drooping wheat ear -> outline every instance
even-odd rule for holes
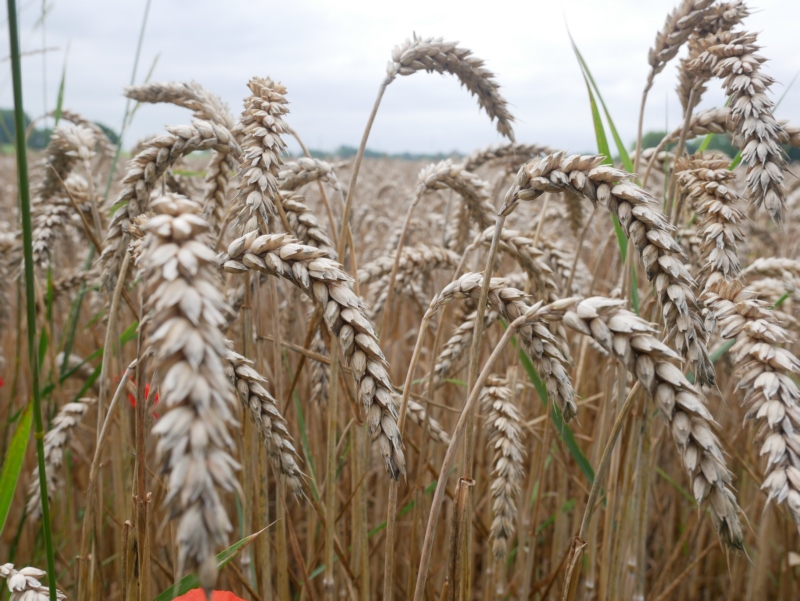
[[[705,346],[703,320],[692,289],[693,280],[679,259],[683,252],[670,233],[674,229],[658,208],[656,200],[646,191],[634,184],[626,181],[631,175],[614,167],[602,164],[604,156],[567,156],[561,152],[531,162],[520,169],[515,182],[507,193],[501,212],[506,215],[511,213],[519,200],[534,200],[545,192],[567,189],[585,196],[594,203],[598,203],[618,218],[627,236],[633,243],[644,265],[647,277],[653,284],[661,305],[663,318],[669,335],[679,352],[689,363],[699,383],[710,384],[714,382],[714,371]]]
[[[64,371],[68,372],[72,372],[80,378],[86,381],[92,378],[94,374],[95,368],[89,363],[81,357],[72,353],[66,357],[66,367]],[[56,356],[56,365],[60,368],[64,363],[64,353],[62,352]],[[99,387],[99,383],[97,383],[93,386]]]
[[[196,82],[156,82],[125,88],[125,95],[140,102],[153,103],[170,103],[192,110],[194,118],[216,124],[230,131],[234,128],[235,122],[227,106],[218,96],[209,92]],[[238,163],[227,147],[214,150],[206,170],[205,181],[206,185],[203,202],[203,215],[213,226],[221,221],[226,206],[229,174],[238,172]]]
[[[142,103],[168,103],[183,107],[193,111],[195,119],[211,122],[231,130],[234,126],[234,120],[226,104],[216,95],[208,91],[196,82],[155,82],[134,86],[128,86],[124,88],[124,96]]]
[[[688,42],[689,51],[687,56],[681,59],[678,71],[678,81],[677,92],[683,108],[683,114],[690,112],[699,104],[706,89],[706,85],[713,75],[710,71],[706,70],[701,71],[692,69],[691,64],[706,48],[705,40],[710,36],[715,36],[724,31],[729,31],[740,24],[750,13],[748,7],[740,0],[735,0],[731,2],[714,4],[706,10],[701,20],[692,32]]]
[[[744,216],[739,206],[739,198],[733,188],[728,186],[735,178],[735,174],[728,169],[729,160],[708,158],[698,154],[687,160],[682,160],[677,167],[679,184],[687,195],[693,202],[692,206],[698,217],[699,235],[702,241],[700,249],[701,253],[699,284],[699,289],[704,290],[719,280],[731,280],[738,276],[740,269],[737,254],[737,243],[743,241],[743,236],[738,225],[743,221]]]
[[[341,185],[332,166],[327,162],[314,158],[302,157],[297,160],[283,163],[278,174],[278,186],[280,190],[295,191],[308,184],[317,181],[322,181],[329,184],[338,191],[342,190]]]
[[[64,183],[79,162],[87,163],[94,155],[96,136],[91,129],[66,122],[59,124],[54,130],[45,153],[43,164],[44,173],[41,182],[36,186],[33,213],[34,228],[33,237],[34,263],[41,268],[49,262],[54,242],[64,229],[74,211],[66,195]]]
[[[800,278],[800,261],[793,259],[782,257],[759,257],[752,262],[749,266],[742,271],[742,275],[748,278],[755,276],[769,276],[781,278],[788,281],[794,281]]]
[[[515,171],[523,164],[540,155],[553,153],[555,150],[547,146],[532,144],[524,144],[511,142],[503,145],[494,145],[481,149],[476,150],[467,156],[463,164],[465,170],[473,172],[485,164],[499,162],[503,162],[507,169]]]
[[[699,504],[708,501],[711,516],[719,536],[729,545],[735,548],[742,548],[743,536],[738,516],[739,508],[730,486],[732,476],[727,467],[719,441],[713,430],[716,424],[705,404],[703,396],[685,377],[674,361],[679,358],[674,351],[653,336],[657,331],[655,326],[623,308],[624,301],[597,297],[579,301],[573,309],[565,313],[563,320],[567,326],[592,338],[624,365],[636,378],[653,399],[669,425],[670,433],[681,454],[684,465],[690,477],[693,495]]]
[[[578,255],[577,262],[573,252],[568,252],[558,243],[546,237],[540,237],[538,245],[544,252],[544,260],[549,264],[559,283],[559,289],[568,294],[578,294],[580,290],[587,290],[592,280],[592,276],[584,261]],[[570,290],[565,290],[570,281]],[[575,273],[573,274],[573,264]]]
[[[759,425],[757,436],[763,440],[761,455],[767,455],[766,473],[762,487],[777,504],[785,501],[795,521],[800,529],[800,410],[798,406],[800,391],[794,380],[800,372],[800,361],[788,349],[777,346],[790,343],[789,334],[779,323],[766,302],[757,299],[754,291],[744,288],[740,281],[720,281],[707,292],[707,302],[714,311],[722,338],[737,340],[731,350],[739,379],[738,387],[744,391],[743,406],[747,409],[746,418],[756,420]]]
[[[555,281],[555,274],[543,258],[543,252],[537,249],[533,239],[529,238],[514,230],[504,228],[501,232],[498,244],[498,252],[513,258],[525,272],[533,285],[537,298],[549,302],[555,301],[558,296],[558,287]],[[479,239],[479,243],[486,246],[491,244],[496,227],[492,226],[484,231]]]
[[[62,487],[61,471],[63,463],[64,449],[68,444],[74,430],[78,426],[94,399],[81,399],[80,401],[66,404],[60,409],[44,439],[45,471],[47,482],[48,497],[51,501],[53,497]],[[41,516],[41,492],[39,484],[39,470],[37,465],[33,471],[28,491],[27,515],[36,522]]]
[[[493,375],[488,377],[479,399],[482,411],[486,414],[484,424],[487,440],[487,449],[492,452],[491,490],[493,519],[490,529],[493,553],[498,562],[507,556],[509,542],[514,533],[518,499],[523,476],[524,444],[524,433],[522,429],[522,417],[512,401],[513,392],[504,378]]]
[[[241,233],[259,230],[258,219],[266,226],[271,216],[279,215],[275,204],[280,202],[277,180],[283,162],[281,157],[286,148],[282,136],[290,131],[282,116],[288,113],[285,86],[268,78],[253,77],[248,84],[252,94],[245,99],[240,124],[243,135],[240,180],[235,206],[238,210],[238,226]]]
[[[49,588],[41,584],[39,580],[48,574],[44,571],[33,567],[25,567],[19,570],[15,569],[13,564],[7,563],[0,567],[0,577],[6,578],[8,588],[11,593],[9,601],[50,601]],[[66,595],[62,592],[56,589],[56,598],[59,600],[66,600]]]
[[[757,208],[763,204],[775,221],[780,221],[785,201],[781,185],[786,164],[780,144],[781,129],[772,112],[775,105],[767,94],[774,80],[762,72],[761,66],[767,60],[756,53],[759,48],[756,44],[757,34],[752,33],[724,31],[710,41],[710,46],[691,65],[701,70],[710,68],[715,76],[723,80],[723,85],[730,98],[730,112],[735,125],[735,135],[741,139],[742,156],[747,165],[747,188]]]
[[[413,34],[412,38],[393,48],[392,57],[387,66],[387,84],[399,76],[406,76],[422,70],[429,72],[450,73],[456,76],[464,87],[477,98],[479,104],[491,119],[496,121],[496,128],[499,133],[514,143],[514,134],[512,124],[514,118],[508,110],[508,103],[501,95],[493,73],[484,66],[484,61],[474,56],[469,49],[458,47],[458,42],[447,42],[440,38],[423,38]]]
[[[446,234],[446,246],[459,252],[463,252],[472,223],[482,230],[492,225],[495,220],[493,207],[487,183],[474,174],[466,170],[462,164],[454,163],[450,159],[425,166],[419,173],[418,182],[413,203],[417,204],[425,194],[431,191],[449,189],[455,191],[463,200],[463,209],[456,212],[454,221],[449,224]]]
[[[565,356],[569,356],[567,342],[558,332],[552,333],[543,321],[537,321],[520,329],[518,336],[523,346],[535,362],[539,373],[546,385],[550,399],[558,406],[567,422],[577,414],[577,405],[575,401],[575,393],[568,374],[568,362]],[[526,295],[516,288],[508,287],[503,279],[492,278],[489,285],[487,307],[495,311],[509,323],[527,312],[531,308],[525,301]],[[467,273],[444,288],[431,302],[429,313],[454,300],[468,298],[479,301],[484,277],[479,273]]]
[[[318,248],[326,253],[327,258],[335,259],[336,255],[333,243],[324,227],[318,220],[311,209],[304,202],[305,198],[299,193],[281,190],[280,193],[283,198],[283,207],[293,233],[304,244]]]
[[[357,386],[359,398],[365,409],[369,433],[377,442],[388,472],[395,479],[405,472],[405,460],[400,432],[397,426],[397,415],[392,399],[393,388],[387,369],[387,362],[380,348],[372,325],[366,316],[364,305],[351,289],[352,278],[344,272],[339,264],[326,257],[324,251],[302,244],[286,234],[260,235],[253,231],[232,242],[221,259],[226,272],[237,274],[252,270],[287,279],[320,304],[324,311],[325,323],[341,348],[346,366],[350,367]]]
[[[410,398],[407,401],[406,414],[408,419],[424,430],[427,422],[428,434],[433,441],[444,445],[449,445],[450,441],[450,437],[441,425],[431,417],[427,417],[425,409],[423,405]],[[398,411],[400,407],[400,398],[396,394],[394,398],[395,405]]]
[[[231,455],[236,445],[230,430],[236,429],[234,388],[224,372],[229,352],[221,328],[225,326],[225,313],[229,311],[221,290],[217,259],[210,247],[209,224],[198,215],[202,208],[190,199],[167,194],[152,203],[157,214],[143,227],[146,234],[139,263],[143,268],[145,309],[148,313],[145,343],[155,354],[154,360],[164,377],[160,385],[161,405],[166,409],[151,431],[159,437],[157,448],[167,483],[166,503],[172,517],[178,519],[179,571],[183,571],[186,562],[197,569],[201,586],[209,590],[217,579],[215,549],[226,542],[232,527],[220,495],[222,490],[232,492],[237,486],[235,471],[240,467]]]
[[[221,152],[230,152],[238,157],[240,150],[230,131],[211,122],[198,120],[193,120],[192,125],[172,126],[166,128],[169,133],[155,138],[148,142],[145,149],[129,162],[126,176],[122,179],[123,188],[113,205],[123,205],[116,211],[109,226],[100,260],[102,268],[102,281],[106,287],[114,282],[127,246],[127,231],[132,219],[148,210],[152,193],[158,180],[178,159],[195,151],[215,149]]]
[[[230,364],[229,374],[237,391],[240,400],[251,420],[256,426],[274,467],[282,479],[288,491],[303,497],[302,480],[297,453],[288,430],[286,421],[279,409],[275,400],[266,388],[267,380],[253,368],[249,361],[237,353],[230,351],[228,357]]]
[[[412,281],[425,275],[436,269],[447,268],[456,268],[461,257],[452,251],[441,247],[418,244],[413,247],[404,246],[401,252],[396,277],[396,283],[403,284]],[[385,276],[390,275],[395,261],[394,253],[390,255],[381,257],[360,267],[358,274],[359,285],[365,286],[376,281]]]
[[[443,346],[437,358],[434,369],[434,386],[437,388],[443,385],[467,350],[471,347],[477,314],[475,310],[466,315]],[[496,311],[488,310],[485,314],[483,332],[500,319],[500,315]]]
[[[43,177],[34,190],[35,202],[44,203],[48,201],[54,196],[63,195],[63,182],[79,162],[90,160],[94,155],[94,149],[96,142],[96,135],[92,129],[65,121],[54,128],[42,162]]]
[[[647,78],[646,90],[650,89],[656,75],[661,72],[669,61],[676,56],[682,45],[686,42],[696,26],[700,23],[709,7],[713,4],[715,0],[683,0],[667,17],[662,29],[657,32],[654,46],[649,50],[648,61],[651,68]]]
[[[14,265],[18,262],[21,254],[21,249],[17,235],[8,229],[9,225],[3,221],[0,225],[0,330],[4,330],[6,322],[10,315],[10,309],[11,305],[9,296],[10,284],[13,280]]]

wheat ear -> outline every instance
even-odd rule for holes
[[[198,215],[202,207],[190,200],[176,195],[165,195],[154,202],[152,208],[158,213],[143,226],[145,237],[139,261],[143,269],[145,308],[147,315],[145,344],[152,350],[163,378],[159,388],[164,412],[151,431],[159,437],[157,448],[167,485],[165,504],[169,505],[171,517],[179,519],[177,528],[179,572],[188,564],[197,569],[201,586],[208,591],[216,581],[217,567],[215,549],[226,542],[232,527],[220,495],[222,490],[230,492],[237,488],[235,473],[239,466],[231,455],[236,445],[230,430],[236,428],[234,390],[225,373],[225,363],[229,353],[221,328],[225,326],[225,313],[229,311],[220,287],[217,258],[210,247],[209,224]]]
[[[233,241],[222,259],[225,271],[235,274],[253,270],[285,278],[297,286],[323,308],[325,323],[341,348],[347,366],[352,370],[359,396],[367,415],[367,425],[370,435],[377,441],[388,472],[394,480],[405,473],[405,460],[400,432],[397,426],[397,416],[392,397],[392,385],[387,369],[387,362],[377,342],[376,334],[364,311],[364,305],[351,289],[352,280],[341,268],[339,264],[325,257],[324,251],[302,244],[286,234],[260,235],[254,231]]]
[[[216,149],[222,152],[231,152],[238,156],[240,150],[230,131],[208,121],[194,120],[191,125],[175,126],[167,127],[168,134],[157,137],[148,142],[145,149],[129,162],[126,176],[122,179],[123,188],[113,205],[122,205],[116,212],[109,226],[100,260],[102,269],[102,281],[107,287],[113,282],[117,274],[127,247],[127,231],[133,219],[148,210],[150,202],[150,196],[158,180],[178,159],[195,151]]]
[[[278,191],[277,176],[280,170],[285,146],[282,136],[288,133],[288,127],[282,117],[288,113],[285,86],[268,78],[253,77],[248,84],[251,94],[244,101],[245,106],[240,121],[241,130],[243,134],[240,181],[234,207],[238,212],[238,224],[240,233],[259,230],[258,219],[261,218],[264,229],[271,218],[279,214],[276,204],[281,202]]]
[[[497,560],[502,561],[507,555],[509,542],[514,533],[518,499],[523,478],[524,434],[522,427],[522,417],[512,400],[513,392],[504,378],[496,376],[488,376],[479,400],[482,410],[485,414],[484,428],[487,436],[487,449],[492,452],[492,467],[490,487],[492,499],[492,508],[493,518],[490,529],[493,554]]]
[[[494,145],[474,151],[467,156],[463,164],[465,170],[473,172],[485,164],[492,164],[501,161],[507,169],[515,171],[523,164],[540,155],[553,153],[555,150],[547,146],[532,144],[511,143],[501,145]]]
[[[712,38],[707,49],[692,64],[699,69],[711,69],[714,75],[720,78],[730,99],[731,116],[735,124],[735,134],[741,138],[742,156],[748,166],[746,183],[752,200],[758,208],[763,205],[773,218],[779,222],[786,202],[782,188],[783,172],[787,167],[780,144],[781,129],[772,112],[775,105],[767,94],[774,80],[762,72],[761,67],[766,59],[756,53],[760,47],[756,45],[757,35],[753,33],[728,31]]]
[[[10,562],[0,566],[0,577],[6,578],[8,588],[11,593],[9,601],[50,601],[49,588],[41,584],[39,579],[47,575],[47,572],[33,567],[25,567],[17,571]],[[65,594],[59,590],[56,590],[56,597],[59,601],[67,599]]]
[[[715,527],[721,538],[731,547],[742,548],[743,536],[738,516],[739,508],[730,486],[731,478],[718,439],[713,430],[715,423],[700,392],[689,382],[674,362],[678,357],[672,350],[654,337],[656,327],[621,307],[625,301],[595,297],[579,301],[575,307],[564,314],[563,320],[566,325],[592,338],[624,365],[637,379],[654,400],[668,424],[671,435],[681,454],[684,465],[690,477],[693,494],[699,505],[707,501]]]
[[[514,142],[514,135],[512,125],[514,118],[508,110],[508,103],[501,95],[493,73],[484,66],[484,61],[474,56],[469,49],[459,47],[457,42],[447,42],[440,38],[422,38],[415,34],[402,44],[393,48],[391,60],[387,66],[387,84],[398,76],[406,76],[422,70],[441,73],[450,73],[456,76],[464,87],[477,98],[479,104],[491,119],[496,121],[497,132]]]
[[[679,352],[689,363],[699,383],[707,384],[714,383],[714,371],[704,343],[705,331],[697,302],[691,288],[694,280],[679,259],[683,252],[670,233],[674,229],[660,211],[654,198],[646,191],[634,184],[626,181],[632,175],[603,163],[604,156],[567,156],[562,152],[532,161],[520,169],[514,184],[508,191],[501,212],[507,215],[513,211],[518,201],[533,201],[545,192],[565,189],[581,194],[617,216],[627,236],[633,243],[644,265],[647,277],[653,284],[661,305],[665,325]]]

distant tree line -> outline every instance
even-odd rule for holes
[[[733,158],[738,154],[739,148],[733,144],[731,136],[727,134],[714,134],[706,150],[714,150],[722,152]],[[657,147],[658,145],[667,134],[663,131],[651,131],[643,135],[642,140],[642,145],[643,149]],[[686,149],[691,153],[695,153],[702,143],[704,138],[697,138],[686,142]],[[784,147],[790,161],[795,161],[800,160],[800,149],[792,147]],[[668,150],[675,148],[678,144],[675,143],[667,145]],[[635,141],[631,146],[635,149]]]
[[[15,143],[16,129],[13,109],[0,109],[0,145],[9,145]],[[52,132],[52,128],[34,128],[28,138],[28,147],[32,149],[44,149],[49,142]],[[113,130],[101,123],[96,123],[106,134],[114,145],[118,142],[118,135]],[[26,132],[32,121],[26,113],[23,119]]]

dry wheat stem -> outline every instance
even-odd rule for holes
[[[221,491],[231,492],[238,487],[235,477],[238,464],[231,455],[235,444],[231,431],[236,428],[234,390],[224,371],[228,352],[221,329],[226,323],[224,315],[229,310],[219,287],[218,261],[210,247],[209,224],[199,216],[200,206],[189,199],[167,194],[153,204],[157,213],[144,227],[146,235],[140,260],[144,274],[147,317],[145,343],[155,354],[154,359],[164,377],[159,388],[164,412],[151,431],[159,437],[157,448],[168,489],[165,501],[173,518],[178,518],[178,571],[182,572],[187,563],[198,571],[201,586],[208,591],[216,580],[215,548],[225,543],[232,528],[220,495]]]
[[[332,336],[336,338],[343,353],[345,366],[350,367],[357,386],[359,398],[367,415],[367,426],[371,436],[376,439],[390,476],[396,480],[405,471],[405,461],[400,433],[397,427],[397,417],[391,395],[392,385],[386,368],[387,362],[380,348],[372,325],[366,315],[364,305],[351,289],[352,278],[343,272],[339,264],[325,257],[324,251],[302,244],[285,234],[265,235],[258,236],[258,232],[252,232],[232,242],[222,260],[225,271],[235,274],[253,270],[287,279],[316,301],[323,309],[325,322]]]
[[[625,181],[631,176],[624,171],[602,164],[604,156],[567,156],[562,152],[532,161],[520,169],[514,184],[508,192],[502,210],[503,214],[511,213],[519,200],[529,201],[536,199],[545,192],[566,189],[582,194],[617,216],[628,238],[633,244],[644,265],[647,277],[652,282],[659,299],[667,332],[681,355],[687,360],[699,383],[714,383],[714,371],[704,343],[705,333],[697,302],[691,288],[693,281],[689,273],[679,259],[683,252],[670,233],[674,229],[658,209],[654,198],[639,186]]]

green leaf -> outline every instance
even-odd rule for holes
[[[790,296],[791,298],[792,293],[791,291],[786,291],[774,304],[772,308],[774,309],[780,307]]]
[[[32,404],[29,403],[20,420],[11,442],[0,473],[0,534],[2,534],[15,492],[24,461],[32,425]]]
[[[165,590],[154,599],[154,601],[170,601],[194,589],[199,588],[199,581],[197,575],[193,573],[184,577],[179,581]],[[268,529],[271,525],[258,532],[252,534],[242,539],[216,556],[219,570],[226,565],[236,556],[239,551]]]
[[[61,77],[59,85],[56,108],[55,107],[54,115],[55,125],[57,125],[62,115],[65,86],[67,67],[67,62],[70,48],[70,44],[68,43],[65,54]]]
[[[624,167],[629,173],[633,172],[633,163],[616,128],[598,87],[593,77],[587,64],[576,45],[568,29],[568,33],[572,47],[581,66],[585,81],[588,77],[587,89],[590,83],[600,101],[619,154]],[[610,153],[605,155],[610,157]],[[593,105],[594,101],[592,97]]]
[[[587,479],[590,485],[594,482],[595,475],[591,464],[579,447],[569,426],[564,422],[559,410],[553,405],[550,412],[551,419],[562,440],[578,465],[580,469]],[[523,349],[519,349],[520,360],[529,378],[537,391],[539,396],[546,408],[548,405],[548,396],[546,387],[539,375],[531,359]]]

